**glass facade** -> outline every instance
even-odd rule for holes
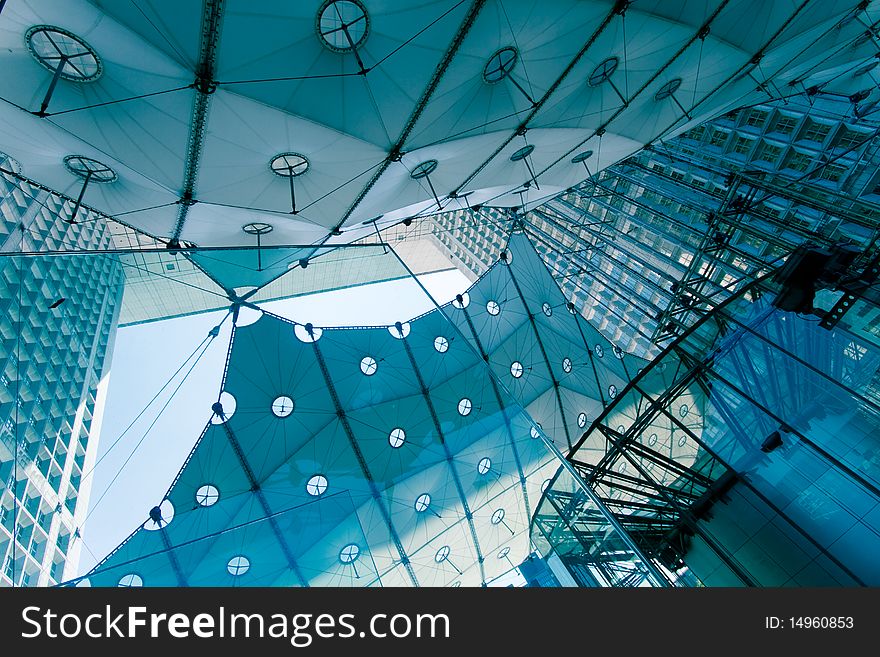
[[[700,321],[630,383],[628,387],[587,432],[570,455],[572,465],[647,554],[670,575],[670,580],[680,585],[733,586],[877,586],[880,576],[874,556],[880,546],[879,502],[876,460],[880,423],[877,388],[880,375],[880,343],[861,321],[875,322],[880,313],[876,304],[863,298],[851,308],[855,319],[830,328],[820,325],[820,315],[786,311],[778,285],[767,281],[751,285]],[[579,516],[571,512],[555,523],[564,538],[551,541],[565,548],[583,534],[572,525]],[[569,485],[552,486],[535,519],[552,498],[569,493]],[[826,312],[839,294],[818,296],[819,307]],[[537,522],[532,532],[548,533]]]
[[[88,509],[90,481],[82,478],[93,466],[96,457],[100,423],[115,329],[122,296],[123,269],[112,256],[87,259],[68,256],[29,257],[13,253],[72,249],[107,249],[112,241],[108,226],[100,217],[88,215],[89,222],[74,227],[68,223],[73,205],[53,194],[4,174],[0,178],[0,238],[6,252],[0,258],[0,441],[0,586],[52,585],[74,575],[81,547],[80,529]]]
[[[779,265],[796,246],[807,241],[825,246],[844,241],[861,250],[872,247],[880,222],[877,117],[869,103],[859,103],[839,94],[817,92],[729,112],[592,175],[584,182],[520,216],[498,209],[459,210],[423,220],[427,225],[413,230],[413,237],[439,242],[456,265],[478,277],[498,258],[504,235],[519,219],[566,296],[583,316],[626,352],[651,357],[707,311],[749,282]]]

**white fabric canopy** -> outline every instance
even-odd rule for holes
[[[586,163],[591,173],[725,110],[788,93],[789,82],[827,81],[847,62],[874,54],[870,39],[861,38],[875,10],[850,13],[856,3],[743,0],[705,2],[645,0],[616,13],[614,3],[596,0],[527,0],[445,1],[359,0],[369,22],[366,34],[354,50],[339,52],[326,46],[316,20],[327,4],[316,0],[289,2],[214,2],[43,0],[8,0],[0,20],[0,149],[22,164],[22,175],[76,198],[83,183],[64,166],[64,158],[75,153],[99,160],[119,174],[115,183],[90,183],[83,202],[151,235],[203,245],[254,245],[241,226],[258,220],[274,226],[265,244],[347,242],[374,231],[362,223],[383,214],[379,228],[416,213],[439,210],[460,208],[463,201],[447,195],[468,193],[466,204],[531,205],[585,179],[588,171],[571,156],[592,149]],[[67,30],[95,50],[103,72],[93,81],[58,80],[43,116],[37,116],[54,74],[31,54],[25,34],[39,24]],[[307,157],[309,170],[294,179],[297,213],[293,215],[289,180],[270,171],[270,160],[287,151]],[[491,84],[483,75],[488,62],[502,47],[515,49],[516,59],[508,75]],[[611,57],[619,60],[611,75],[592,86],[588,82],[599,64]],[[427,179],[409,176],[418,164],[434,159],[439,164]],[[526,160],[510,161],[510,155],[528,144],[535,148]],[[202,93],[194,88],[197,70],[210,77]],[[656,93],[680,78],[680,87],[666,98]],[[178,203],[190,191],[195,205]]]

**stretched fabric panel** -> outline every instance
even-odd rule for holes
[[[546,481],[558,470],[561,461],[544,439],[565,448],[604,404],[608,385],[624,386],[626,371],[613,346],[567,308],[565,300],[526,237],[514,234],[503,259],[469,290],[447,306],[390,327],[320,329],[264,313],[255,322],[234,327],[221,394],[207,427],[164,499],[139,528],[87,576],[93,585],[106,585],[482,585],[520,563],[530,551],[528,527]]]

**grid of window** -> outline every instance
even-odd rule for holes
[[[82,258],[38,258],[19,276],[12,276],[15,263],[0,264],[0,297],[11,298],[9,285],[20,285],[32,303],[22,307],[19,317],[22,331],[0,331],[0,369],[4,386],[19,393],[0,400],[1,426],[17,437],[20,448],[13,458],[27,467],[27,477],[14,481],[0,476],[0,585],[44,585],[57,583],[63,575],[69,544],[75,531],[72,514],[80,500],[79,492],[104,356],[112,335],[114,312],[120,300],[123,271],[117,261]],[[66,222],[73,206],[4,174],[0,179],[0,237],[8,234],[28,212],[30,229],[23,248],[34,251],[67,248],[95,250],[111,247],[114,236],[106,222],[81,210],[86,220],[74,227]],[[58,312],[45,314],[43,310],[63,295],[67,299]],[[11,461],[0,459],[0,473],[5,474]],[[70,285],[76,287],[76,295],[62,293]],[[73,422],[81,405],[82,422]],[[17,333],[17,346],[8,340]],[[36,203],[42,210],[29,212]]]

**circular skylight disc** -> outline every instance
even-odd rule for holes
[[[59,27],[44,25],[38,25],[29,29],[25,37],[28,48],[34,58],[43,66],[54,74],[63,59],[65,62],[59,74],[61,78],[71,81],[84,82],[96,80],[101,74],[103,69],[101,61],[94,49],[81,38],[70,32]]]
[[[270,162],[270,169],[277,175],[285,177],[296,177],[304,174],[310,168],[310,163],[306,157],[297,153],[287,152],[289,153],[282,153],[274,157]]]
[[[414,179],[418,180],[427,176],[434,172],[438,166],[438,161],[432,159],[421,163],[414,168],[410,175]]]
[[[682,78],[676,78],[671,80],[662,86],[656,93],[654,97],[656,101],[661,101],[673,95],[678,90],[682,83]]]
[[[71,155],[64,158],[64,163],[66,167],[70,172],[79,177],[84,178],[88,177],[90,181],[95,182],[107,183],[115,181],[118,176],[112,168],[95,159],[80,155]]]
[[[498,83],[508,76],[515,67],[518,60],[518,52],[513,46],[508,46],[498,50],[490,57],[485,66],[483,72],[483,78],[487,83],[492,84]]]
[[[618,58],[612,56],[602,62],[593,70],[588,79],[588,86],[595,87],[608,80],[618,67],[619,63]]]
[[[519,149],[513,153],[510,157],[510,161],[514,162],[522,160],[529,156],[535,149],[534,145],[530,144]]]
[[[320,8],[317,15],[317,31],[320,39],[324,46],[333,51],[341,53],[350,52],[360,47],[368,36],[370,24],[369,17],[363,4],[358,0],[328,0]]]

